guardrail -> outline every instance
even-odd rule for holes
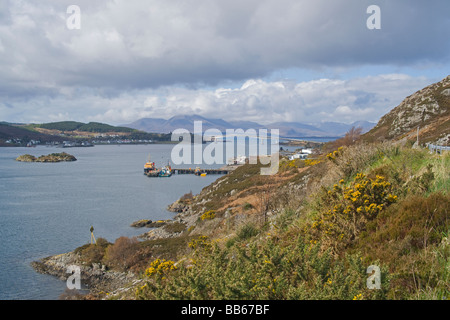
[[[429,144],[427,145],[431,152],[440,153],[442,153],[442,151],[450,151],[450,147],[446,146],[439,146],[437,145]]]

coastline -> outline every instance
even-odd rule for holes
[[[38,273],[54,276],[62,281],[66,281],[71,274],[67,272],[69,266],[75,266],[80,267],[81,282],[84,290],[88,290],[87,294],[83,295],[83,299],[107,299],[122,298],[128,299],[134,295],[134,291],[137,285],[144,281],[139,275],[132,272],[121,272],[110,270],[104,265],[100,263],[95,263],[88,265],[81,260],[81,256],[75,252],[76,248],[72,251],[46,257],[30,263],[31,267]],[[190,205],[185,203],[180,199],[167,206],[167,210],[177,214],[171,219],[165,220],[161,220],[154,222],[150,220],[141,220],[131,223],[131,226],[137,228],[153,228],[136,237],[143,241],[178,237],[187,229],[194,225],[198,218],[197,214],[193,212]],[[178,226],[183,225],[183,230],[178,232],[172,232],[170,226]],[[66,289],[66,292],[61,292],[61,298],[66,293],[71,290]],[[217,180],[211,184],[216,184]]]
[[[51,256],[35,261],[31,262],[31,265],[36,272],[43,274],[54,276],[62,281],[66,281],[70,275],[67,271],[70,266],[76,266],[80,267],[80,275],[82,286],[90,292],[86,295],[95,295],[103,292],[107,292],[109,297],[119,293],[123,293],[132,288],[141,281],[138,276],[130,272],[125,273],[114,271],[106,270],[105,266],[100,264],[92,264],[90,267],[82,263],[79,256],[73,252],[68,252]],[[61,295],[65,294],[61,291]]]

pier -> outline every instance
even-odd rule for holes
[[[172,168],[168,166],[169,170],[165,170],[161,169],[155,169],[151,170],[147,168],[144,169],[144,174],[150,177],[169,177],[175,174],[192,174],[200,176],[210,175],[215,174],[224,175],[229,173],[237,168],[242,165],[227,165],[220,168],[214,168],[203,169],[198,167],[194,168]]]
[[[174,174],[200,174],[204,173],[209,174],[227,174],[232,171],[231,168],[227,168],[223,167],[225,168],[211,169],[191,168],[172,168],[173,175]]]

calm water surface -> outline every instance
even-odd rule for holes
[[[166,207],[187,192],[199,193],[201,189],[216,180],[219,176],[198,177],[193,175],[174,175],[169,178],[149,178],[143,175],[143,166],[149,155],[158,167],[167,164],[173,145],[110,145],[87,148],[62,149],[51,147],[39,146],[35,148],[0,148],[0,299],[6,300],[17,299],[29,299],[50,300],[57,299],[65,289],[65,282],[50,276],[38,274],[29,266],[31,262],[47,256],[70,251],[90,241],[90,225],[94,226],[96,238],[102,237],[111,242],[121,236],[138,236],[149,229],[132,229],[129,224],[140,219],[168,219],[173,217],[173,213],[166,211]],[[74,162],[50,163],[25,163],[14,161],[17,156],[27,153],[37,156],[62,151],[72,154],[79,160]]]

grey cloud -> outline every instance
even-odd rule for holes
[[[301,70],[336,70],[367,65],[415,66],[419,64],[446,64],[450,59],[450,2],[437,0],[423,1],[418,0],[374,1],[381,7],[382,30],[366,29],[366,8],[375,2],[371,0],[269,0],[265,1],[159,0],[115,0],[76,0],[81,9],[81,30],[67,30],[66,25],[66,8],[75,1],[27,1],[0,0],[0,98],[4,107],[0,111],[0,117],[19,117],[45,120],[48,115],[54,119],[95,120],[122,123],[145,116],[161,115],[168,117],[177,113],[200,112],[207,116],[225,115],[235,112],[238,119],[261,121],[268,119],[279,121],[336,118],[350,121],[353,115],[375,120],[407,94],[428,84],[428,79],[407,77],[397,79],[380,76],[359,78],[355,80],[291,81],[245,81],[249,79],[260,79],[280,69],[297,68]],[[227,90],[225,84],[245,82],[245,87]],[[216,86],[218,90],[204,90],[204,86]]]
[[[280,68],[312,68],[350,66],[369,64],[390,64],[409,65],[425,61],[446,61],[449,57],[449,42],[444,40],[450,38],[449,1],[377,1],[382,10],[382,30],[367,30],[365,23],[368,16],[365,10],[373,1],[363,0],[329,1],[322,0],[310,1],[287,0],[265,1],[105,1],[77,1],[82,11],[82,30],[69,30],[65,28],[66,9],[70,1],[2,2],[2,7],[11,6],[12,19],[3,20],[0,38],[9,51],[0,57],[1,68],[21,67],[29,72],[27,76],[8,71],[2,76],[19,83],[22,78],[29,79],[39,86],[48,81],[57,85],[126,88],[142,88],[181,83],[217,84],[224,80],[239,80],[264,76]]]

